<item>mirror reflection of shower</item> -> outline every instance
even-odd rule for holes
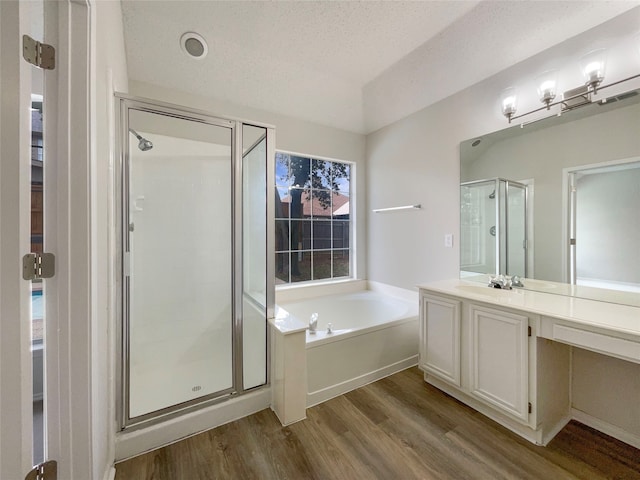
[[[131,133],[139,140],[138,147],[141,151],[147,151],[153,148],[153,143],[140,135],[137,132],[131,128],[129,128],[130,133]]]
[[[472,277],[481,274],[504,274],[525,277],[528,272],[527,257],[527,186],[521,183],[499,178],[467,182],[461,184],[461,276]]]

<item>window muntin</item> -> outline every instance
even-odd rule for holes
[[[350,163],[276,151],[275,173],[276,189],[275,247],[276,251],[276,284],[288,284],[312,281],[322,281],[351,277],[352,252],[351,243],[352,216],[351,181],[353,167]]]

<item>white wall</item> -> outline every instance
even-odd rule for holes
[[[412,290],[417,283],[458,276],[459,254],[459,144],[462,140],[504,127],[505,120],[491,116],[495,102],[482,95],[482,86],[478,86],[455,95],[367,136],[368,279]],[[370,209],[407,205],[420,203],[423,209],[374,214]],[[444,248],[444,236],[448,233],[454,233],[454,248]]]
[[[130,94],[137,96],[208,111],[217,116],[237,118],[270,124],[276,126],[276,149],[354,162],[356,166],[355,192],[356,198],[356,235],[355,242],[356,248],[357,278],[367,278],[366,263],[366,246],[365,183],[366,174],[365,151],[365,135],[354,133],[240,105],[232,104],[207,97],[199,96],[142,82],[130,81],[129,86]],[[211,95],[215,98],[215,91]]]
[[[527,86],[527,98],[519,103],[523,112],[539,106],[531,79],[546,64],[561,58],[571,67],[573,60],[550,49],[495,76],[367,136],[368,280],[414,289],[415,284],[441,279],[458,277],[459,261],[458,239],[459,235],[459,142],[507,127],[507,123],[499,109],[499,91],[513,84]],[[605,372],[598,368],[602,357],[575,355],[574,360],[574,383],[580,380],[581,372],[592,371],[594,376],[607,375],[618,384],[634,385],[629,375],[638,375],[638,364],[626,369],[612,369]],[[574,403],[590,414],[612,424],[617,422],[616,417],[605,409],[595,410],[592,406],[606,400],[601,391],[579,389],[574,396]],[[640,388],[629,386],[615,407],[633,410],[640,395]],[[561,45],[561,52],[579,51],[589,44],[591,31]],[[372,208],[387,207],[421,203],[423,209],[384,214],[370,214]],[[614,19],[621,34],[637,28],[636,17],[630,19]],[[607,79],[612,81],[637,72],[637,64],[629,62],[621,66],[636,71]],[[446,233],[454,233],[454,248],[445,248],[443,238]],[[536,186],[536,198],[544,194]],[[601,138],[601,142],[610,142],[611,138]],[[580,80],[576,74],[576,86]]]
[[[573,348],[572,362],[572,407],[598,419],[603,419],[608,423],[623,432],[627,432],[640,439],[640,365],[577,348]]]
[[[116,230],[114,220],[109,214],[109,205],[112,200],[112,185],[115,142],[113,108],[113,91],[127,92],[128,82],[120,2],[94,1],[92,5],[93,13],[92,28],[95,36],[93,97],[94,101],[93,157],[96,161],[92,166],[92,218],[93,296],[94,317],[91,330],[92,366],[92,397],[93,479],[104,479],[109,473],[115,455],[114,442],[116,428],[115,415],[115,313],[112,309],[116,286],[115,279],[111,270]]]

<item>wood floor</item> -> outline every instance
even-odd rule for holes
[[[285,479],[301,480],[306,479],[438,479],[513,479],[550,480],[573,479],[640,479],[640,451],[577,422],[572,422],[546,447],[535,446],[424,382],[418,368],[411,368],[307,410],[308,419],[283,428],[273,413],[267,410],[116,465],[116,480]]]

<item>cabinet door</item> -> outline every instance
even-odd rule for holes
[[[526,316],[470,305],[471,377],[471,394],[476,397],[525,422],[528,420],[528,320]]]
[[[420,308],[420,345],[419,366],[423,371],[440,378],[459,387],[460,383],[460,302],[450,299],[422,294]]]

